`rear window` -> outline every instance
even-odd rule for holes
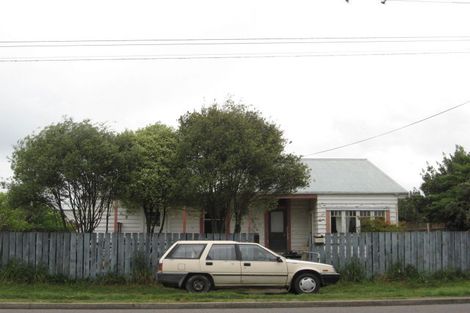
[[[199,259],[206,245],[204,244],[178,244],[169,254],[167,258],[170,259]]]

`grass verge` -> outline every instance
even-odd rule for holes
[[[234,302],[243,301],[305,301],[383,299],[396,299],[429,297],[470,296],[470,280],[458,280],[457,281],[420,283],[408,281],[404,282],[372,281],[357,283],[342,283],[322,288],[319,294],[311,295],[293,295],[281,291],[275,292],[259,289],[255,290],[243,289],[229,289],[213,291],[206,294],[190,294],[183,290],[168,288],[153,284],[141,285],[126,284],[120,285],[99,285],[91,283],[81,282],[62,284],[40,283],[33,284],[1,283],[0,288],[0,302],[37,302],[60,303],[146,303],[157,302],[161,303],[178,302],[225,302],[230,301]]]

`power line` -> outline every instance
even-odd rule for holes
[[[187,60],[196,59],[200,60],[211,59],[250,59],[273,58],[299,58],[322,57],[343,57],[366,56],[399,56],[428,55],[470,54],[470,51],[396,51],[390,52],[385,51],[383,52],[355,52],[341,53],[301,53],[279,54],[220,54],[216,55],[212,54],[164,55],[133,55],[111,56],[68,56],[46,57],[39,58],[37,57],[26,57],[0,58],[0,63],[15,63],[38,62],[68,62],[91,61],[139,61],[162,60]]]
[[[387,0],[387,2],[411,2],[424,3],[447,4],[470,4],[470,2],[466,1],[450,1],[432,0]]]
[[[335,37],[331,36],[309,37],[260,37],[216,38],[154,38],[132,39],[91,39],[69,40],[22,40],[0,41],[1,45],[19,45],[23,46],[34,45],[64,45],[68,44],[72,45],[103,44],[168,44],[172,45],[189,44],[266,44],[270,44],[295,43],[305,43],[329,42],[366,42],[400,41],[460,41],[458,40],[466,41],[470,39],[470,36],[462,35],[464,36],[351,36]]]
[[[45,48],[68,47],[110,47],[133,46],[211,46],[256,45],[290,45],[294,44],[299,45],[304,44],[360,44],[383,43],[415,43],[438,42],[466,42],[470,41],[470,37],[460,38],[436,39],[407,39],[403,40],[397,39],[386,40],[388,39],[376,40],[337,40],[315,41],[249,41],[217,42],[136,42],[111,42],[93,43],[89,42],[85,43],[61,43],[55,44],[51,43],[19,44],[4,44],[0,43],[0,48]]]
[[[340,149],[361,143],[381,137],[390,134],[404,129],[415,125],[448,112],[456,109],[470,103],[470,100],[467,101],[447,109],[434,114],[430,116],[424,118],[405,125],[385,132],[369,137],[336,147],[320,151],[313,153],[303,155],[303,157],[308,156],[320,154]]]

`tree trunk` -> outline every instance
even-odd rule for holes
[[[163,210],[163,215],[159,231],[158,235],[160,235],[162,233],[166,218],[166,213],[167,209],[165,207]]]

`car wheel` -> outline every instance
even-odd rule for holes
[[[192,275],[186,282],[185,287],[188,292],[192,292],[196,293],[207,292],[209,291],[211,287],[211,283],[209,279],[206,276],[202,275]]]
[[[305,274],[300,274],[294,281],[294,288],[295,293],[300,294],[305,294],[316,293],[319,291],[320,287],[320,282],[317,276],[313,274],[307,273],[303,273]]]

